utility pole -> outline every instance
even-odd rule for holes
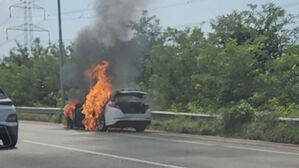
[[[61,104],[62,108],[64,107],[65,103],[65,96],[64,91],[63,76],[62,72],[63,64],[63,54],[64,56],[63,48],[62,37],[62,33],[61,16],[61,11],[60,0],[57,0],[58,6],[58,21],[59,37],[59,46],[60,62],[60,80],[61,96]],[[60,116],[60,122],[62,118],[62,113]]]
[[[42,7],[36,4],[31,0],[24,0],[20,2],[12,5],[9,7],[10,17],[10,18],[13,17],[12,14],[12,9],[18,8],[20,9],[24,9],[24,23],[21,25],[10,27],[6,29],[6,37],[8,41],[8,32],[11,31],[23,31],[24,33],[24,47],[28,49],[29,52],[31,48],[31,44],[33,40],[33,32],[47,32],[49,41],[50,43],[50,32],[47,30],[32,23],[32,10],[42,10],[44,14],[44,20],[46,19],[45,16],[45,9]]]

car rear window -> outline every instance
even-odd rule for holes
[[[4,93],[2,89],[0,89],[0,99],[8,98],[7,97],[5,93]]]
[[[143,95],[137,94],[120,94],[116,96],[115,99],[116,102],[141,102],[143,101],[142,96],[143,98]]]

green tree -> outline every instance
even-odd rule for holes
[[[32,55],[29,55],[27,49],[18,44],[16,48],[12,49],[9,56],[4,58],[1,63],[0,68],[0,85],[9,95],[17,106],[58,106],[60,102],[59,85],[59,61],[58,48],[54,45],[50,45],[46,47],[41,45],[39,39],[36,39],[33,44],[31,50]],[[66,54],[65,60],[68,61],[72,60],[73,56],[71,48],[65,48]]]

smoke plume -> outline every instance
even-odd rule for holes
[[[89,84],[85,77],[84,72],[91,67],[100,63],[104,60],[107,60],[110,64],[107,74],[112,78],[112,84],[114,88],[129,87],[134,87],[136,84],[136,78],[138,78],[142,69],[141,63],[143,57],[142,48],[139,40],[133,38],[134,34],[129,24],[139,19],[142,10],[146,8],[149,0],[95,0],[94,4],[97,18],[95,24],[84,29],[79,33],[75,44],[76,64],[65,67],[64,72],[66,77],[64,81],[66,85],[78,88],[78,93],[73,94],[68,97],[70,99],[76,98],[77,99],[82,100],[89,89]]]

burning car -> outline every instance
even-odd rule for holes
[[[86,102],[82,104],[79,104],[75,101],[69,102],[69,104],[65,106],[64,110],[67,120],[67,128],[83,128],[86,130],[96,130],[97,127],[99,131],[107,131],[108,127],[117,128],[134,128],[138,132],[143,132],[147,126],[151,123],[151,111],[148,105],[144,104],[144,97],[147,93],[131,88],[125,88],[115,91],[106,102],[103,107],[99,109],[94,109],[100,112],[99,117],[95,117],[97,113],[91,113],[91,115],[95,120],[95,127],[87,128],[94,122],[93,119],[86,120],[87,118],[86,114],[89,113],[84,113],[84,109]],[[95,103],[93,107],[97,107]]]
[[[142,101],[147,92],[138,91],[140,90],[127,88],[125,89],[118,90],[114,93],[113,93],[105,107],[104,111],[97,121],[97,126],[100,131],[106,131],[108,127],[123,128],[130,127],[134,128],[138,132],[143,132],[147,126],[151,123],[151,111],[148,106]]]
[[[146,93],[134,88],[126,88],[115,91],[112,95],[112,89],[111,78],[106,73],[109,64],[106,60],[101,63],[85,71],[85,75],[89,81],[89,90],[85,97],[84,101],[77,99],[70,100],[64,107],[64,112],[67,122],[66,128],[83,128],[88,131],[94,131],[98,129],[101,131],[106,131],[109,127],[120,128],[131,127],[136,129],[136,131],[141,132],[151,123],[151,111],[148,106],[143,102],[143,98],[146,94]]]
[[[17,144],[18,136],[18,121],[17,117],[16,110],[12,102],[0,87],[0,139],[3,141],[4,147],[9,147],[9,148],[13,147]]]

